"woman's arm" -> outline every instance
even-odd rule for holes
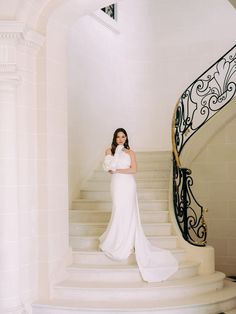
[[[129,152],[131,159],[131,164],[130,168],[126,169],[116,169],[116,171],[112,173],[121,173],[125,174],[136,173],[137,171],[137,165],[135,153],[131,150]]]
[[[111,148],[107,148],[105,152],[105,155],[111,155]]]
[[[116,167],[115,163],[114,156],[112,156],[111,149],[109,148],[107,149],[106,149],[105,153],[105,157],[103,163],[103,170],[107,172],[108,170],[108,172],[113,171],[115,171]]]

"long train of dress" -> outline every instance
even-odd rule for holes
[[[106,255],[115,260],[124,260],[128,258],[131,253],[135,251],[136,260],[142,277],[144,281],[153,282],[157,282],[165,280],[172,275],[178,270],[178,262],[169,250],[163,249],[156,246],[152,245],[145,235],[141,223],[137,196],[136,183],[133,174],[129,174],[113,173],[110,187],[112,199],[112,212],[110,220],[104,233],[99,238],[100,242],[99,247]],[[103,165],[105,171],[120,169],[126,169],[130,167],[131,163],[131,159],[129,154],[123,151],[123,145],[118,145],[114,156],[110,155],[106,155]]]

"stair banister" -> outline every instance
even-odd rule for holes
[[[210,119],[230,102],[236,95],[236,44],[223,56],[210,67],[189,86],[180,97],[176,105],[173,116],[172,125],[172,139],[173,161],[173,202],[176,220],[182,233],[183,238],[191,244],[198,246],[206,246],[207,228],[204,217],[204,211],[203,207],[196,199],[192,190],[193,183],[193,179],[191,175],[191,170],[181,165],[181,152],[187,148],[187,143],[198,130],[207,123]]]

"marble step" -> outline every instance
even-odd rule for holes
[[[74,280],[66,280],[54,286],[52,297],[55,298],[61,298],[71,300],[92,301],[90,302],[99,301],[104,301],[108,300],[124,302],[125,301],[146,300],[157,300],[161,301],[168,300],[175,300],[184,296],[187,298],[201,294],[203,294],[223,288],[223,284],[224,274],[220,273],[215,273],[211,275],[199,276],[188,278],[172,280],[168,280],[158,283],[148,283],[143,281],[137,282],[128,282],[130,281],[122,282],[81,282]]]
[[[117,261],[110,258],[105,255],[104,252],[95,250],[93,251],[84,251],[74,250],[72,253],[73,259],[73,263],[83,265],[94,265],[98,264],[103,265],[136,265],[136,262],[135,253],[131,253],[127,260],[121,261]],[[172,249],[171,251],[172,253],[179,262],[183,262],[185,258],[185,250],[183,249]]]
[[[169,195],[169,190],[167,189],[154,189],[148,188],[150,189],[143,189],[139,190],[138,195],[138,199],[146,200],[147,199],[167,200]],[[80,193],[80,198],[83,199],[105,200],[111,200],[111,194],[109,190],[105,191],[97,190],[81,190]]]
[[[158,178],[160,179],[148,180],[140,179],[136,180],[137,187],[137,191],[138,191],[143,188],[169,189],[169,179],[162,179]],[[87,181],[83,187],[83,189],[101,190],[104,191],[105,189],[105,191],[110,189],[110,179],[108,176],[106,179],[102,180],[87,180]]]
[[[172,164],[171,160],[167,159],[169,160],[137,160],[137,167],[138,171],[149,170],[168,170],[171,168]],[[103,162],[100,162],[96,170],[103,170]]]
[[[72,202],[72,210],[94,210],[111,211],[112,206],[112,202],[110,201],[93,200],[81,199],[77,199]],[[139,208],[141,211],[148,210],[164,210],[164,211],[168,209],[168,201],[166,200],[139,200]]]
[[[84,236],[98,236],[102,234],[105,230],[107,226],[107,223],[101,223],[95,222],[93,223],[70,223],[69,228],[69,234],[73,236],[73,235]],[[172,233],[172,224],[170,223],[145,223],[144,225],[143,223],[143,228],[146,235],[171,235]]]
[[[104,223],[109,222],[111,216],[111,212],[107,211],[97,210],[70,210],[69,212],[69,216],[70,222],[86,223],[90,223],[95,222]],[[156,210],[147,210],[143,211],[140,211],[140,216],[142,223],[149,223],[153,222],[160,223],[167,223],[169,218],[169,213],[168,211]]]
[[[71,246],[73,250],[86,250],[88,251],[93,250],[98,250],[99,241],[98,237],[92,236],[70,236],[69,240],[70,242],[70,246]],[[178,237],[176,236],[172,235],[170,236],[149,236],[147,237],[153,245],[156,245],[157,247],[169,249],[174,249],[178,248]]]
[[[81,282],[94,282],[98,283],[103,282],[112,282],[110,283],[119,282],[141,282],[143,281],[141,276],[137,265],[85,265],[73,264],[66,269],[68,275],[67,280]],[[180,279],[187,278],[195,276],[198,274],[199,263],[185,261],[179,265],[178,271],[167,280]]]
[[[136,179],[144,179],[148,180],[162,178],[169,179],[170,177],[170,169],[166,170],[146,170],[138,171],[137,173],[133,174]],[[92,177],[89,179],[103,179],[110,178],[111,174],[101,169],[97,170],[94,170]]]
[[[39,300],[33,304],[33,314],[112,314],[116,314],[120,313],[125,314],[152,314],[207,314],[211,313],[218,314],[224,312],[228,314],[235,313],[231,309],[236,307],[236,284],[229,283],[221,289],[215,290],[211,292],[200,294],[186,298],[184,294],[177,299],[170,298],[163,301],[158,298],[151,300],[139,300],[137,297],[135,300],[129,301],[122,300],[122,302],[109,299],[104,301],[68,300],[61,299],[43,300]]]

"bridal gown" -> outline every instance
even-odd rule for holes
[[[135,252],[136,260],[142,277],[144,281],[153,282],[157,282],[165,280],[177,271],[178,267],[178,262],[170,251],[152,245],[145,235],[141,223],[139,211],[136,187],[136,182],[133,174],[127,174],[115,173],[111,175],[111,183],[110,187],[112,200],[112,211],[110,220],[104,233],[99,238],[99,247],[108,257],[119,261],[127,259],[132,252]],[[131,163],[131,159],[129,154],[122,150],[124,146],[118,144],[114,156],[110,155],[106,155],[104,160],[103,167],[105,171],[130,168]]]

